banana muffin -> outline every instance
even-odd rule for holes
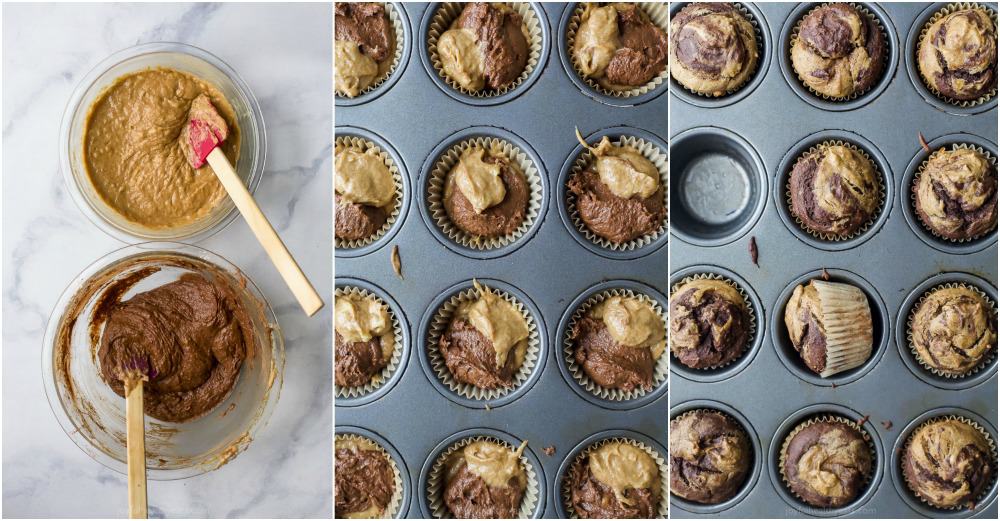
[[[858,427],[848,425],[843,422],[822,420],[809,423],[796,429],[785,442],[783,449],[784,464],[782,468],[782,474],[792,492],[809,505],[821,508],[837,508],[854,501],[863,491],[869,480],[874,464],[871,450]]]
[[[710,279],[693,279],[676,289],[670,299],[670,313],[671,352],[681,364],[693,369],[703,369],[723,366],[740,357],[747,348],[750,330],[750,316],[743,297],[737,289],[727,282]]]
[[[754,27],[735,3],[691,3],[683,8],[672,18],[670,32],[669,66],[673,78],[687,89],[703,95],[718,97],[734,91],[746,83],[755,72],[760,58]]]
[[[732,418],[718,411],[703,409],[683,414],[670,422],[669,442],[671,463],[670,487],[673,494],[690,501],[711,505],[723,503],[736,495],[745,482],[753,460],[753,455],[746,431]]]
[[[575,517],[583,519],[651,519],[658,516],[658,508],[661,498],[661,483],[658,465],[646,451],[629,443],[613,441],[592,450],[573,464],[567,475],[570,505]]]
[[[636,3],[586,3],[580,19],[580,26],[573,40],[573,55],[578,72],[595,80],[603,87],[615,90],[625,90],[644,85],[661,73],[666,67],[668,57],[668,41],[666,32],[650,20],[648,15]]]
[[[991,449],[990,443],[980,430],[962,420],[942,417],[920,427],[912,434],[902,457],[902,468],[905,481],[909,489],[922,500],[935,507],[943,509],[974,508],[975,503],[996,477],[996,456]]]
[[[910,322],[912,347],[921,363],[940,373],[951,376],[961,376],[969,373],[994,352],[997,346],[997,318],[989,302],[979,293],[968,287],[958,286],[937,288],[925,297],[914,312]]]
[[[791,53],[792,66],[798,76],[808,87],[822,95],[837,99],[843,99],[867,90],[879,80],[883,71],[886,43],[882,30],[870,17],[850,3],[828,3],[811,10],[801,21],[797,37],[793,38]]]
[[[871,312],[867,296],[858,288],[849,284],[811,279],[807,284],[797,286],[785,307],[784,320],[792,344],[804,363],[810,370],[824,378],[861,366],[871,357],[874,338],[874,332]]]
[[[995,23],[984,6],[956,10],[943,16],[926,28],[926,32],[918,47],[918,69],[923,79],[931,88],[947,98],[962,101],[976,100],[994,91],[997,84],[997,37]]]
[[[824,144],[798,159],[792,169],[789,179],[792,214],[809,230],[818,234],[827,234],[838,237],[846,237],[858,231],[871,220],[880,207],[882,200],[878,175],[872,162],[854,149],[848,146]]]
[[[912,187],[916,212],[922,223],[936,235],[950,240],[961,241],[979,238],[997,227],[997,168],[985,155],[977,150],[968,148],[955,148],[951,150],[942,148],[931,154]]]

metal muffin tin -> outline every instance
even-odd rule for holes
[[[890,55],[887,86],[849,107],[827,107],[827,102],[797,88],[799,80],[785,68],[788,30],[808,10],[795,3],[757,4],[769,31],[774,55],[762,59],[764,79],[751,93],[733,103],[688,103],[689,94],[671,94],[671,285],[692,272],[710,271],[734,278],[760,300],[756,326],[764,332],[763,344],[744,367],[735,361],[723,379],[693,377],[673,359],[670,417],[693,408],[708,407],[739,412],[738,421],[750,424],[756,459],[764,465],[759,478],[752,478],[747,493],[717,507],[707,507],[671,497],[671,517],[683,518],[709,515],[742,518],[767,517],[966,517],[997,518],[996,484],[974,511],[936,511],[913,497],[900,478],[898,453],[917,420],[932,410],[944,415],[959,409],[995,436],[997,412],[997,361],[959,386],[923,376],[923,369],[910,361],[904,328],[914,293],[947,281],[974,282],[995,299],[997,279],[997,233],[966,246],[926,239],[918,222],[913,226],[909,195],[912,172],[926,156],[917,139],[920,131],[932,145],[964,140],[982,145],[996,155],[997,113],[995,100],[980,109],[963,111],[928,100],[926,89],[915,85],[907,71],[915,59],[915,30],[942,4],[886,3],[871,9],[888,20]],[[849,244],[816,242],[787,217],[782,183],[802,141],[818,133],[860,137],[856,144],[874,148],[876,165],[889,167],[885,220]],[[870,488],[856,502],[831,512],[812,508],[787,493],[777,473],[777,452],[792,423],[816,413],[838,413],[857,419],[868,417],[864,425],[877,444],[877,465]],[[872,359],[860,368],[823,380],[807,372],[788,342],[782,316],[792,283],[818,275],[824,267],[833,279],[855,282],[869,295],[876,332]],[[689,181],[681,176],[691,161],[714,153],[718,165],[731,156],[735,169],[697,168],[687,176],[722,176],[723,186],[734,186],[744,192],[694,199],[695,205],[682,206]],[[706,202],[739,207],[708,227],[696,218],[717,216]],[[753,264],[747,248],[754,237],[759,251],[759,268]],[[673,14],[684,5],[671,4]]]
[[[539,463],[542,507],[537,513],[551,519],[561,512],[560,486],[564,464],[581,442],[598,434],[617,435],[622,431],[636,432],[638,441],[652,440],[661,452],[667,441],[668,408],[665,384],[625,407],[583,398],[576,382],[563,372],[561,324],[574,300],[608,281],[625,281],[625,289],[651,288],[653,300],[664,300],[668,279],[666,239],[624,257],[589,247],[561,217],[561,172],[579,151],[574,129],[589,137],[619,126],[635,129],[638,136],[664,143],[668,131],[666,83],[655,90],[656,95],[627,99],[606,99],[582,88],[567,71],[560,21],[573,4],[533,4],[544,16],[545,53],[536,78],[516,88],[503,100],[484,106],[472,105],[461,96],[446,93],[424,65],[427,42],[417,39],[410,43],[395,81],[389,81],[361,103],[337,99],[336,134],[362,129],[380,137],[398,153],[402,171],[409,178],[409,207],[399,216],[398,233],[362,253],[336,250],[336,286],[364,283],[366,289],[391,297],[401,310],[404,327],[408,328],[410,355],[393,385],[375,400],[336,400],[336,431],[359,427],[383,437],[399,452],[414,488],[407,499],[407,517],[422,517],[426,510],[425,473],[445,440],[462,431],[488,429],[504,433],[512,440],[526,440]],[[535,228],[508,250],[484,254],[452,245],[426,217],[425,181],[437,146],[472,127],[492,127],[528,145],[547,184],[545,200]],[[544,338],[543,357],[528,388],[489,406],[464,404],[439,384],[435,375],[423,369],[426,322],[436,310],[435,302],[457,284],[469,284],[473,278],[498,280],[531,299]],[[401,4],[412,35],[426,34],[428,4]],[[398,245],[404,279],[397,278],[391,263],[391,251]],[[544,447],[555,446],[555,455],[545,455]]]

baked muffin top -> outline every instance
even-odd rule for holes
[[[792,66],[799,78],[811,89],[825,96],[842,99],[870,88],[879,79],[884,68],[885,38],[881,29],[866,15],[850,4],[830,2],[809,12],[801,21],[797,38],[793,40],[791,55]]]
[[[993,91],[997,84],[997,43],[996,26],[985,8],[971,8],[958,10],[943,16],[929,26],[918,47],[918,69],[925,82],[942,95],[960,101],[975,100]]]
[[[948,150],[942,148],[931,154],[913,186],[915,209],[920,220],[935,234],[946,239],[962,241],[977,238],[995,229],[997,225],[997,168],[984,154],[975,149],[959,148]]]
[[[742,13],[737,5],[732,3],[690,3],[671,19],[670,44],[670,71],[676,81],[689,90],[708,96],[722,96],[744,85],[756,70],[759,56],[755,32],[753,26]]]
[[[992,307],[981,294],[965,286],[939,288],[931,292],[918,306],[911,319],[911,331],[912,346],[920,362],[935,370],[948,375],[961,376],[973,370],[997,348],[997,319]]]

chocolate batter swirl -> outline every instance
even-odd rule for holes
[[[526,488],[515,476],[510,479],[505,487],[492,487],[481,477],[472,471],[464,461],[456,470],[454,476],[450,478],[444,492],[444,502],[453,515],[460,519],[517,519]]]
[[[628,504],[619,501],[613,488],[597,479],[592,473],[588,459],[582,459],[571,467],[568,477],[570,490],[570,499],[574,514],[581,519],[652,519],[657,517],[658,494],[651,488],[628,488],[623,492]]]
[[[338,441],[335,453],[335,512],[337,518],[358,517],[378,517],[385,512],[392,498],[395,488],[393,471],[391,465],[383,453],[377,450],[365,448],[366,443],[358,443],[351,440],[345,443]],[[371,514],[362,516],[358,513]]]
[[[791,53],[792,65],[798,76],[808,87],[821,94],[835,98],[845,98],[868,89],[879,79],[884,68],[885,38],[880,28],[869,17],[850,4],[830,3],[821,6],[809,12],[802,20],[797,38],[794,39]]]
[[[712,96],[721,96],[742,86],[756,70],[759,57],[755,33],[752,25],[734,3],[692,3],[681,10],[671,21],[670,70],[675,79],[683,86],[697,93]]]
[[[972,8],[955,11],[942,17],[928,27],[918,49],[918,69],[925,82],[945,96],[957,100],[975,100],[993,91],[997,84],[997,43],[996,26],[985,8]]]

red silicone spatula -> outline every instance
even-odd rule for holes
[[[241,214],[307,315],[311,316],[323,306],[323,301],[318,294],[262,212],[219,146],[229,136],[226,122],[218,113],[207,96],[202,94],[194,99],[189,114],[189,125],[182,130],[181,141],[190,164],[195,168],[200,168],[207,161]]]

